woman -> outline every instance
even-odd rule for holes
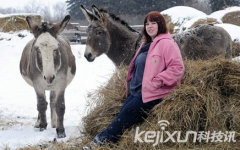
[[[177,45],[171,37],[167,30],[166,23],[163,17],[159,12],[154,11],[147,14],[144,21],[144,27],[142,33],[144,38],[144,42],[140,46],[132,60],[129,66],[126,83],[126,90],[127,98],[121,109],[119,113],[111,124],[104,130],[96,136],[89,146],[83,147],[83,150],[92,149],[94,145],[98,145],[102,146],[108,142],[117,142],[125,130],[129,128],[133,125],[141,122],[146,118],[153,107],[162,101],[162,99],[168,95],[172,91],[176,88],[178,84],[181,80],[184,74],[184,67],[182,57],[179,49]]]

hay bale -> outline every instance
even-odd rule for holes
[[[240,9],[239,11],[231,12],[225,15],[224,16],[222,19],[223,23],[228,23],[233,24],[239,26],[240,26],[240,18],[239,20],[240,16],[239,18],[240,14]]]
[[[220,20],[212,17],[206,16],[201,16],[194,18],[188,21],[182,25],[179,32],[185,31],[185,30],[193,28],[200,24],[220,24],[223,22]]]
[[[240,7],[235,6],[233,7],[229,7],[223,10],[221,10],[214,12],[211,14],[209,15],[212,16],[213,18],[217,18],[221,20],[222,20],[223,23],[228,23],[233,24],[239,26],[240,26],[240,18],[239,20],[240,12]]]
[[[179,32],[180,28],[184,23],[193,18],[200,16],[206,16],[206,14],[196,9],[186,6],[177,6],[165,10],[161,12],[161,13],[166,21],[167,26],[169,31],[171,34]],[[178,12],[178,10],[181,10],[181,13]]]
[[[186,72],[179,88],[174,91],[159,104],[155,107],[150,115],[144,123],[140,124],[125,132],[118,145],[114,145],[116,150],[127,149],[172,149],[176,148],[181,149],[192,148],[196,148],[196,147],[205,149],[208,148],[212,149],[227,148],[239,148],[239,142],[235,143],[212,143],[208,142],[196,143],[191,142],[192,136],[187,143],[161,143],[153,147],[152,143],[134,143],[134,138],[137,126],[142,130],[149,131],[161,131],[160,127],[157,122],[161,120],[168,120],[170,124],[167,129],[171,134],[174,131],[182,131],[182,133],[186,133],[186,131],[223,131],[236,131],[235,139],[239,138],[240,128],[239,129],[240,119],[240,63],[229,60],[221,59],[212,59],[214,60],[200,61],[193,61],[185,60],[184,63],[186,68]],[[83,138],[83,144],[85,144],[99,132],[107,126],[118,112],[125,98],[123,84],[126,73],[126,66],[120,71],[116,72],[107,85],[98,90],[92,98],[94,98],[94,102],[97,102],[97,107],[90,112],[88,116],[84,119],[87,136]],[[104,147],[104,149],[111,149],[108,147]]]
[[[18,14],[16,14],[2,15],[0,17],[0,32],[18,31],[21,30],[29,30],[28,23],[27,25],[26,18],[27,16],[31,16],[35,21],[36,23],[40,25],[41,23],[41,16],[37,14],[35,14],[29,13],[31,14],[25,13],[20,14],[22,13]]]

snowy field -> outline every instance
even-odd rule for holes
[[[47,130],[41,132],[33,127],[37,118],[38,111],[37,110],[37,102],[35,92],[33,88],[27,84],[20,74],[19,65],[22,51],[26,43],[33,38],[32,34],[27,31],[19,31],[21,32],[5,33],[0,32],[0,104],[0,149],[7,147],[14,149],[27,146],[27,145],[38,144],[45,141],[52,141],[56,136],[56,129],[51,128],[50,115],[50,109],[48,104],[47,116],[48,124]],[[71,47],[76,59],[77,70],[76,75],[71,84],[66,89],[65,95],[66,109],[64,123],[67,137],[61,140],[65,141],[72,137],[80,137],[81,119],[87,112],[87,105],[86,101],[88,92],[90,92],[106,82],[111,76],[115,69],[115,67],[112,62],[108,59],[106,55],[102,55],[93,62],[87,62],[84,56],[85,45],[72,45]],[[26,36],[23,38],[19,37],[20,34]],[[49,92],[47,92],[48,103],[49,101]],[[1,122],[2,119],[5,122]]]
[[[47,113],[48,126],[47,130],[41,132],[33,127],[37,118],[37,102],[35,93],[33,88],[28,85],[23,79],[20,74],[19,65],[22,51],[27,42],[33,38],[33,35],[26,31],[19,31],[21,32],[5,33],[0,32],[0,150],[1,150],[7,147],[13,149],[24,147],[28,145],[40,144],[40,142],[51,141],[56,137],[56,130],[50,127],[50,116],[49,105]],[[77,69],[76,75],[71,84],[67,88],[65,93],[66,109],[64,123],[67,137],[61,140],[66,141],[72,137],[79,137],[81,129],[81,118],[87,114],[87,97],[88,93],[96,89],[110,78],[114,71],[115,67],[112,62],[108,59],[106,55],[99,56],[94,62],[89,62],[83,57],[84,53],[85,45],[72,45],[71,47],[76,59]],[[189,21],[184,27],[188,28],[194,20],[190,21],[196,17],[204,18],[208,17],[206,14],[180,7],[175,7],[162,12],[172,16],[173,22],[181,22],[181,23]],[[223,24],[225,23],[217,25],[224,28],[230,35],[233,41],[240,42],[240,27],[235,25]],[[223,14],[230,10],[218,12],[213,16],[220,19]],[[234,59],[240,61],[240,57]],[[236,9],[240,10],[240,7],[232,9]]]

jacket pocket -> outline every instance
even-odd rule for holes
[[[154,64],[160,64],[161,60],[161,56],[159,55],[152,55],[151,58],[151,63]]]
[[[154,87],[158,89],[162,87],[163,83],[164,82],[156,78],[153,78],[151,81],[151,82],[153,86]]]

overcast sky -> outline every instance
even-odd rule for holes
[[[57,2],[62,1],[60,2],[64,2],[67,0],[0,0],[0,8],[14,7],[19,8],[20,6],[20,8],[24,6],[30,1],[40,1],[47,5],[51,5]]]

